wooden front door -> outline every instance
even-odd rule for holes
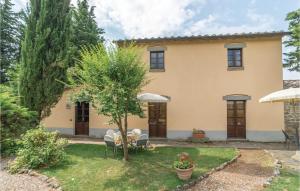
[[[230,138],[246,138],[246,101],[227,101],[227,137]]]
[[[167,108],[166,103],[148,103],[148,110],[149,122],[148,120],[149,126],[149,136],[152,137],[166,137],[167,113]]]
[[[89,103],[87,102],[78,102],[76,103],[75,112],[75,135],[89,135]]]

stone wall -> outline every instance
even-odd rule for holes
[[[300,124],[300,103],[298,103],[294,104],[294,106],[290,103],[285,103],[284,106],[284,113],[285,129],[290,136],[294,139],[295,135],[295,128],[299,128]],[[299,88],[300,86],[300,80],[284,80],[283,83],[284,89],[291,88],[291,87],[295,88]]]

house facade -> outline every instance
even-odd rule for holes
[[[283,32],[267,32],[261,33],[236,34],[204,36],[180,37],[141,39],[135,39],[136,44],[141,48],[145,64],[149,67],[148,78],[152,81],[143,89],[144,93],[155,93],[166,97],[170,100],[165,103],[146,103],[145,108],[146,118],[130,117],[129,124],[130,129],[139,128],[148,133],[150,137],[163,137],[172,139],[192,137],[192,129],[200,129],[205,131],[207,136],[212,140],[245,139],[252,141],[283,141],[283,136],[281,131],[284,127],[284,108],[282,103],[267,104],[257,102],[260,98],[274,91],[283,89],[282,78],[282,37],[286,34]],[[69,100],[70,91],[66,91],[59,102],[52,110],[52,114],[42,122],[50,130],[59,130],[62,134],[75,135],[85,135],[97,137],[103,137],[107,129],[117,127],[108,124],[108,118],[97,114],[93,108],[87,103],[81,103],[71,104]],[[117,41],[119,45],[127,41]]]

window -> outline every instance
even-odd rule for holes
[[[154,69],[155,71],[155,69],[164,70],[164,51],[151,51],[150,54],[150,70]]]
[[[228,67],[242,67],[242,48],[231,48],[226,50],[229,50],[227,51],[228,61]]]

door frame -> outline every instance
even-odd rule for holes
[[[247,137],[247,128],[246,130],[247,124],[247,117],[246,113],[247,113],[246,105],[247,101],[245,100],[227,100],[226,103],[227,121],[226,129],[227,131],[227,139],[246,139]],[[244,114],[244,118],[243,116],[244,120],[244,128],[243,132],[244,136],[240,137],[239,137],[236,135],[235,137],[231,137],[229,136],[228,125],[229,127],[228,122],[228,102],[230,101],[234,103],[234,110],[233,108],[234,113],[234,117],[231,118],[237,118],[239,117],[236,117],[237,107],[237,102],[239,101],[243,102]],[[235,128],[238,128],[236,122],[236,121],[234,122],[235,134],[237,134],[237,129]]]
[[[74,111],[74,116],[73,114],[74,118],[74,135],[78,135],[79,136],[81,135],[85,136],[89,136],[90,134],[90,111],[91,113],[90,108],[90,104],[91,103],[87,102],[88,106],[88,117],[89,115],[87,123],[88,125],[87,130],[87,134],[77,134],[76,131],[77,115],[77,102],[75,102]]]
[[[156,138],[167,138],[167,103],[163,102],[148,102],[148,127],[149,137]],[[151,129],[150,124],[150,104],[164,104],[165,106],[165,122],[164,135],[162,136],[150,136],[150,127]],[[158,124],[159,121],[159,118],[156,118]],[[156,134],[160,134],[158,133],[159,131],[157,130]],[[159,128],[157,127],[156,127],[157,129]]]

